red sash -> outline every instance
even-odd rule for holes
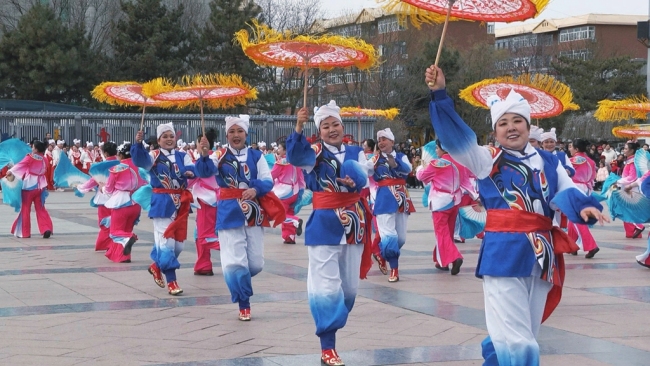
[[[165,231],[163,235],[164,238],[172,238],[177,241],[181,242],[186,240],[187,234],[188,217],[190,212],[190,205],[193,201],[193,196],[189,190],[181,189],[175,189],[153,188],[152,193],[169,194],[180,194],[180,206],[178,210],[176,218],[172,222]]]
[[[372,213],[366,199],[362,197],[359,193],[349,192],[313,192],[312,203],[314,210],[321,209],[342,209],[356,204],[360,202],[365,213],[366,221],[364,225],[363,250],[360,267],[360,279],[366,279],[369,271],[372,266],[372,240],[371,236],[372,230]]]
[[[257,198],[261,207],[269,218],[273,220],[273,228],[284,222],[286,218],[286,212],[280,199],[272,192],[269,192],[263,196]],[[219,199],[223,200],[234,199],[242,199],[242,193],[247,189],[231,188],[219,188]]]
[[[563,231],[558,227],[553,226],[552,219],[539,214],[520,210],[502,209],[488,209],[485,230],[487,232],[512,232],[527,233],[539,231],[550,231],[553,241],[553,251],[557,259],[557,269],[556,273],[559,277],[559,281],[554,281],[553,286],[548,294],[544,311],[542,322],[548,318],[560,302],[562,294],[562,285],[564,281],[565,273],[563,254],[577,251],[579,248],[575,242]]]
[[[406,181],[404,179],[398,178],[387,178],[377,182],[378,187],[393,186],[402,185],[406,185]]]

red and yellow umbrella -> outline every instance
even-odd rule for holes
[[[644,96],[638,96],[620,100],[603,100],[598,103],[598,108],[594,115],[595,118],[600,121],[619,121],[631,119],[647,119],[647,114],[650,113],[650,101]]]
[[[142,106],[142,117],[140,129],[142,131],[146,106],[159,107],[169,107],[164,101],[159,101],[149,98],[143,91],[143,84],[131,81],[124,82],[104,82],[98,85],[92,90],[91,95],[98,101],[112,105],[123,106]]]
[[[383,110],[379,109],[367,109],[359,107],[342,107],[340,111],[341,117],[357,117],[358,121],[358,135],[357,137],[360,141],[361,137],[361,123],[360,119],[362,116],[366,116],[383,117],[387,119],[392,120],[399,114],[399,109],[393,108]]]
[[[260,66],[281,67],[301,67],[304,72],[304,106],[306,106],[308,79],[308,69],[313,68],[324,70],[330,70],[334,68],[344,68],[354,66],[362,70],[372,68],[377,64],[378,56],[373,46],[359,39],[332,35],[326,35],[317,37],[306,35],[293,35],[290,31],[280,32],[272,29],[266,25],[253,21],[252,28],[252,36],[246,28],[235,33],[235,41],[240,44],[245,54]]]
[[[196,107],[200,109],[203,134],[205,135],[205,126],[203,109],[204,105],[217,109],[231,108],[240,105],[245,105],[247,101],[257,98],[257,90],[243,81],[239,75],[210,74],[206,75],[183,76],[181,84],[176,84],[165,78],[154,79],[143,88],[145,93],[155,100],[163,102],[165,106],[188,107]]]
[[[510,91],[514,90],[525,98],[529,103],[531,107],[531,118],[539,119],[553,117],[558,115],[568,110],[578,110],[579,106],[573,102],[573,95],[569,87],[550,76],[537,74],[537,75],[524,74],[516,78],[508,76],[492,79],[487,79],[471,85],[460,91],[460,97],[472,105],[479,107],[488,109],[487,103],[487,99],[491,96],[496,94],[504,100]]]
[[[620,126],[612,128],[612,134],[617,137],[622,138],[636,139],[642,137],[650,137],[650,125],[629,125],[625,126]]]

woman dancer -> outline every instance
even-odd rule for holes
[[[638,143],[634,142],[628,142],[623,149],[623,154],[625,158],[624,166],[622,170],[621,178],[617,183],[618,187],[625,189],[627,185],[631,184],[637,180],[636,168],[634,164],[634,157],[636,152],[640,147]],[[640,223],[636,223],[624,222],[625,234],[626,238],[640,238],[642,233],[645,229],[644,225]],[[636,189],[637,193],[638,189]]]
[[[284,244],[295,244],[296,236],[300,236],[302,233],[303,220],[295,216],[294,205],[299,197],[300,191],[305,189],[305,181],[302,170],[288,163],[286,157],[286,142],[280,142],[277,147],[278,151],[278,156],[271,172],[274,183],[273,191],[277,197],[281,200],[286,212],[286,219],[282,225],[282,237],[284,240]]]

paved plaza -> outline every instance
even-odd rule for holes
[[[93,249],[97,230],[96,210],[89,206],[89,197],[79,199],[70,192],[52,192],[46,205],[54,221],[54,235],[47,240],[35,235],[37,226],[33,215],[31,239],[16,239],[8,233],[16,215],[8,205],[0,208],[0,365],[320,365],[320,348],[306,298],[307,252],[300,237],[297,245],[284,245],[277,229],[266,230],[264,271],[253,279],[252,322],[238,322],[238,306],[232,303],[219,266],[219,252],[213,251],[215,277],[193,276],[193,264],[197,254],[193,241],[186,242],[177,279],[184,292],[179,298],[156,286],[147,271],[152,239],[152,221],[144,216],[135,230],[140,239],[135,245],[130,264],[114,264]],[[466,259],[458,277],[435,269],[430,256],[435,239],[430,214],[420,206],[422,190],[411,191],[418,210],[408,221],[408,239],[400,258],[400,282],[390,284],[374,265],[362,286],[346,327],[337,333],[337,349],[347,365],[481,365],[481,342],[486,335],[481,281],[474,276],[480,242],[475,239],[458,245]],[[650,365],[650,328],[644,324],[650,314],[650,270],[635,264],[634,256],[645,251],[646,239],[625,239],[621,221],[592,229],[601,250],[591,261],[583,256],[567,256],[567,276],[562,303],[541,329],[539,337],[543,365]],[[306,219],[310,212],[307,208],[299,215]]]

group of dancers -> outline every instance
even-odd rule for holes
[[[157,148],[148,151],[143,142],[143,131],[138,132],[133,143],[115,147],[105,144],[102,148],[107,162],[116,159],[105,182],[97,176],[76,188],[81,192],[93,192],[100,226],[96,250],[106,250],[106,256],[114,262],[129,262],[131,249],[138,239],[132,229],[145,205],[154,227],[150,272],[156,284],[176,296],[183,292],[177,281],[178,259],[188,235],[188,216],[193,206],[197,210],[196,227],[197,259],[194,270],[195,275],[214,275],[209,250],[220,249],[222,272],[233,302],[239,305],[239,321],[251,321],[252,278],[264,269],[264,227],[282,225],[282,239],[291,245],[302,232],[302,222],[294,212],[307,191],[312,192],[312,211],[304,229],[309,262],[307,284],[309,304],[322,349],[321,362],[327,365],[344,365],[336,350],[336,332],[344,327],[355,302],[360,279],[364,279],[375,260],[390,283],[398,282],[400,249],[405,244],[407,219],[414,207],[406,187],[406,178],[413,169],[407,157],[394,149],[395,137],[390,129],[377,131],[377,142],[370,140],[362,147],[343,144],[344,130],[338,106],[333,101],[315,110],[313,117],[321,142],[311,143],[302,131],[310,116],[308,108],[299,109],[295,129],[278,147],[272,167],[263,152],[246,146],[250,119],[245,115],[226,117],[227,146],[214,149],[214,136],[208,133],[197,140],[197,155],[177,148],[176,134],[171,123],[157,126]],[[444,73],[434,65],[425,71],[425,81],[430,90],[430,117],[437,136],[434,159],[423,159],[416,176],[431,188],[425,205],[431,211],[437,243],[432,257],[436,268],[458,274],[464,259],[453,240],[459,208],[480,203],[487,212],[476,275],[483,278],[486,320],[489,336],[482,344],[486,365],[539,365],[539,348],[536,338],[541,322],[548,317],[560,301],[564,270],[563,254],[583,250],[590,259],[599,251],[588,226],[607,220],[598,201],[591,193],[596,169],[592,161],[584,156],[587,141],[573,140],[571,158],[554,150],[555,132],[537,132],[530,122],[530,105],[513,90],[504,100],[495,95],[489,101],[495,138],[500,147],[478,146],[475,134],[456,113],[452,99],[446,94]],[[31,153],[8,171],[7,179],[22,179],[23,207],[12,232],[17,236],[29,237],[29,205],[35,203],[41,235],[48,238],[54,231],[40,196],[45,187],[44,143],[35,142]],[[143,186],[151,186],[149,202],[138,204],[133,195]],[[641,183],[631,175],[618,183],[628,190]],[[568,224],[568,236],[560,227],[565,220]]]

